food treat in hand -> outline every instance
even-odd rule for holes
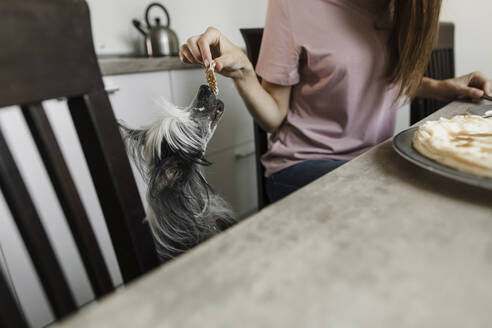
[[[215,61],[212,61],[210,65],[206,70],[206,76],[207,82],[209,86],[216,95],[218,94],[218,92],[217,81],[215,75],[215,68],[216,64]]]
[[[437,121],[429,121],[424,123],[415,133],[413,139],[413,147],[423,155],[440,163],[458,170],[476,175],[492,178],[492,118],[487,119],[479,116],[469,115],[459,115],[449,119],[442,118]]]

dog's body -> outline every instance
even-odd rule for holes
[[[198,95],[189,107],[182,109],[168,103],[164,105],[162,116],[147,128],[135,130],[121,126],[129,153],[148,185],[147,199],[149,206],[147,218],[152,231],[157,250],[162,260],[166,261],[180,254],[217,233],[226,229],[236,222],[229,206],[220,196],[216,194],[206,181],[203,174],[203,166],[211,164],[204,159],[206,147],[223,113],[224,105],[215,96],[208,86],[201,86]]]

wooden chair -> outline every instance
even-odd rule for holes
[[[15,105],[19,105],[34,139],[74,238],[95,295],[99,298],[114,290],[110,276],[87,216],[42,105],[42,101],[62,97],[68,99],[68,105],[97,193],[115,251],[124,282],[128,282],[157,266],[158,260],[148,226],[143,223],[145,214],[115,118],[105,90],[93,45],[88,6],[84,0],[2,0],[0,4],[0,43],[4,45],[0,54],[0,63],[2,70],[0,77],[0,108]],[[48,300],[56,317],[61,318],[76,310],[74,299],[28,192],[0,128],[0,188],[25,244]],[[20,327],[27,326],[21,310],[17,309],[4,277],[0,275],[0,327]]]
[[[425,76],[439,80],[447,79],[455,77],[455,66],[454,43],[454,33],[455,27],[453,23],[441,22],[439,25],[439,33],[437,41],[431,55],[429,65],[425,73]],[[442,102],[431,99],[415,98],[411,104],[411,119],[410,117],[411,124],[414,124],[448,104],[448,102]]]
[[[454,24],[450,23],[439,23],[439,36],[435,48],[432,53],[430,62],[427,70],[425,76],[440,80],[455,77],[454,50]],[[264,175],[265,170],[261,162],[261,157],[268,149],[268,141],[267,134],[258,124],[254,123],[254,133],[256,153],[256,165],[257,177],[258,199],[259,209],[261,209],[270,203],[266,193],[266,179]],[[430,99],[415,98],[411,104],[411,125],[421,120],[447,104]],[[246,45],[248,56],[254,67],[257,62],[263,34],[263,28],[249,28],[240,30]]]

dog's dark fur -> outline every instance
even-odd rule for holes
[[[224,106],[222,101],[218,100],[208,86],[201,86],[197,96],[188,108],[180,108],[165,102],[162,116],[147,128],[133,130],[120,124],[129,154],[148,185],[147,199],[149,206],[147,218],[150,225],[158,252],[162,260],[166,261],[180,254],[221,231],[226,229],[236,222],[229,206],[220,196],[216,194],[204,178],[202,166],[211,164],[204,158],[206,147],[223,113]]]

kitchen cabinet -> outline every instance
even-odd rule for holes
[[[231,204],[238,219],[242,219],[257,211],[257,200],[256,181],[255,177],[256,171],[255,165],[254,142],[246,142],[246,143],[212,154],[206,158],[213,164],[205,169],[205,174],[210,185]]]

